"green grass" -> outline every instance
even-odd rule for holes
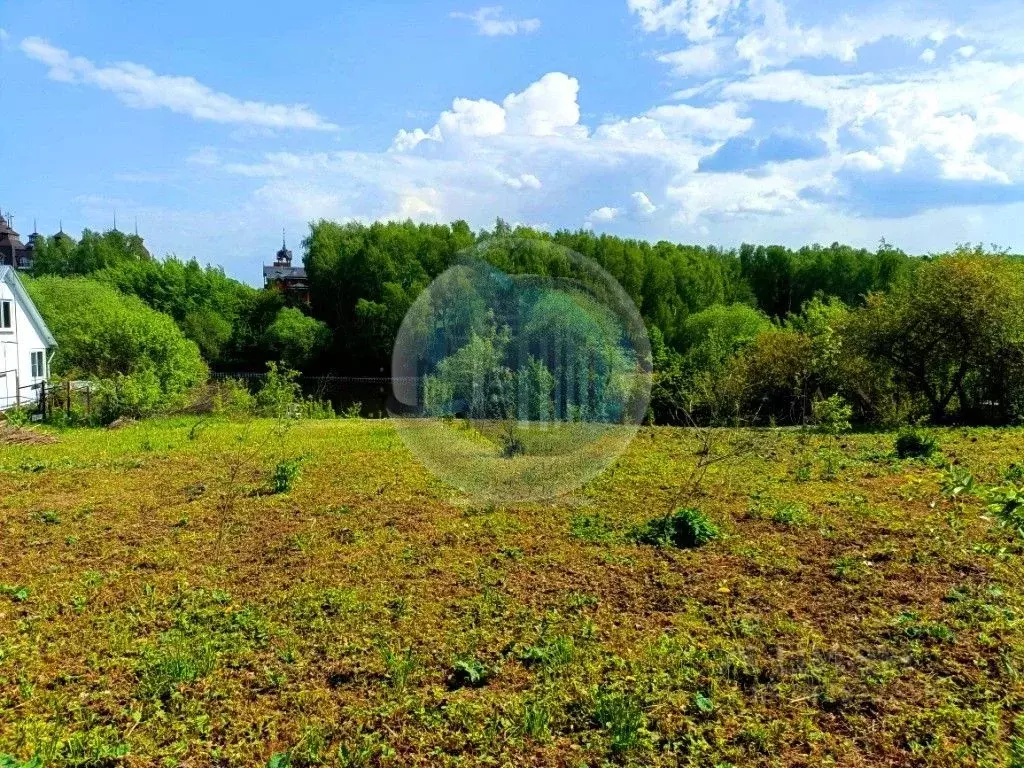
[[[56,445],[0,446],[0,752],[0,765],[408,766],[524,765],[545,766],[1024,766],[1024,544],[1019,519],[1024,430],[936,430],[937,454],[927,461],[899,461],[891,433],[845,435],[836,442],[835,476],[824,471],[821,438],[788,431],[719,432],[718,450],[750,443],[741,460],[713,464],[702,485],[682,498],[700,445],[687,429],[643,429],[615,464],[567,497],[517,504],[466,498],[415,462],[391,423],[356,420],[238,423],[174,419],[143,422],[121,430],[60,430]],[[466,462],[516,471],[530,456],[502,459],[486,429],[465,435]],[[526,435],[528,449],[544,457],[559,435]],[[537,477],[557,487],[553,464]]]

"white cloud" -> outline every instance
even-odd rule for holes
[[[0,43],[5,43],[9,40],[10,36],[6,29],[0,27]]]
[[[971,61],[955,63],[946,69],[931,69],[890,79],[878,74],[839,76],[817,76],[793,70],[769,73],[723,86],[721,95],[735,100],[752,99],[799,103],[826,111],[825,139],[840,153],[853,155],[851,162],[862,168],[900,170],[910,161],[920,164],[922,156],[930,157],[939,177],[951,180],[988,180],[1006,184],[1015,179],[1024,182],[1024,156],[1013,147],[1024,150],[1024,134],[1018,132],[1015,118],[1024,107],[1024,66],[993,62]],[[998,148],[991,144],[998,139]]]
[[[590,212],[587,217],[587,221],[592,224],[595,223],[605,223],[610,222],[617,218],[622,211],[618,208],[604,206]]]
[[[657,211],[657,207],[643,191],[633,192],[631,196],[637,214],[642,217],[649,217]]]
[[[437,127],[443,137],[465,136],[478,137],[496,135],[504,132],[506,128],[506,111],[499,105],[485,99],[474,100],[458,98],[453,101],[452,109],[443,113],[440,117]]]
[[[752,118],[739,116],[742,106],[736,102],[724,101],[709,107],[701,107],[684,104],[660,106],[646,112],[647,116],[658,121],[668,136],[678,138],[699,138],[707,140],[724,140],[745,132],[755,124]]]
[[[537,190],[541,189],[542,185],[539,179],[535,176],[527,173],[512,177],[505,178],[505,185],[513,189],[524,189]]]
[[[724,65],[723,52],[731,48],[735,57],[746,61],[753,72],[780,67],[800,58],[833,58],[845,63],[855,61],[859,48],[888,37],[914,42],[924,39],[939,42],[950,34],[948,23],[910,15],[898,7],[854,16],[846,15],[832,25],[806,25],[790,21],[783,0],[627,0],[627,8],[638,16],[644,31],[683,35],[699,45],[659,56],[658,60],[672,67],[677,75],[706,74],[716,72]]]
[[[699,74],[709,74],[719,71],[723,64],[718,45],[711,43],[706,43],[669,53],[659,55],[657,59],[659,62],[670,66],[673,74],[682,77]]]
[[[485,99],[455,98],[451,109],[442,113],[437,123],[428,132],[420,128],[399,131],[392,142],[392,151],[410,151],[425,141],[442,142],[468,137],[482,137],[506,134],[530,136],[585,135],[586,129],[579,125],[580,112],[577,100],[579,84],[576,79],[560,72],[550,72],[521,92],[509,94],[501,104]]]
[[[976,48],[972,45],[964,45],[966,46],[959,47],[956,51],[957,54],[963,58],[969,58],[973,56],[976,52]]]
[[[577,130],[580,114],[577,98],[579,90],[578,80],[560,72],[550,72],[520,93],[510,94],[503,102],[508,118],[510,132],[538,136],[550,135]]]
[[[832,58],[846,63],[856,60],[859,48],[889,37],[912,43],[944,32],[945,27],[941,23],[906,15],[900,8],[872,13],[856,18],[847,16],[831,26],[805,26],[789,21],[786,9],[781,0],[759,0],[756,4],[760,18],[760,23],[735,42],[736,55],[749,62],[752,71],[759,72],[765,69],[784,66],[792,61],[803,58]]]
[[[920,60],[926,63],[931,63],[935,61],[936,55],[936,51],[932,48],[926,48],[920,55]]]
[[[21,41],[20,48],[28,56],[49,66],[49,78],[57,81],[90,85],[116,94],[121,101],[130,107],[143,109],[162,108],[200,120],[256,126],[277,129],[337,130],[337,126],[327,121],[306,105],[287,105],[241,100],[227,94],[215,91],[191,77],[160,75],[142,65],[124,61],[104,68],[85,58],[72,56],[65,50],[52,45],[42,38],[30,37]]]
[[[743,0],[627,0],[628,9],[639,17],[643,29],[648,32],[664,31],[668,33],[681,33],[693,41],[703,41],[713,39],[729,16],[741,6]]]
[[[459,12],[454,12],[449,15],[453,18],[473,21],[476,26],[478,34],[486,36],[509,36],[521,33],[527,34],[535,32],[540,28],[541,22],[538,18],[516,19],[501,18],[503,9],[500,5],[491,7],[482,7],[471,13]]]

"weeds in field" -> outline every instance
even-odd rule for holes
[[[908,427],[900,430],[897,434],[894,445],[896,456],[901,459],[916,458],[928,458],[934,454],[938,446],[937,440],[934,435],[918,427]]]
[[[665,516],[656,518],[633,530],[630,537],[637,542],[662,547],[691,548],[700,547],[722,536],[721,531],[706,514],[695,508],[680,508]]]
[[[574,538],[591,543],[606,544],[616,539],[616,531],[608,517],[599,511],[592,513],[582,513],[574,514],[570,520],[570,533]]]
[[[641,705],[632,697],[619,691],[598,691],[595,697],[593,720],[608,733],[611,748],[614,753],[622,753],[636,748],[645,743],[648,736],[646,729],[647,720]]]
[[[137,670],[140,695],[146,698],[167,699],[183,685],[194,681],[211,673],[216,665],[217,655],[208,639],[187,637],[179,632],[173,632],[163,637],[156,647],[145,652]]]
[[[1024,537],[1024,487],[1009,483],[1003,486],[988,489],[985,495],[988,510],[995,516],[1000,526],[1011,530],[1019,537]]]
[[[397,690],[403,690],[407,687],[409,680],[417,665],[412,648],[408,647],[403,650],[396,650],[386,643],[380,643],[378,647],[381,659],[384,665],[386,676],[392,689]]]
[[[946,498],[956,500],[962,497],[975,495],[978,489],[975,479],[972,473],[964,467],[951,464],[943,473],[941,483],[941,491]]]
[[[486,685],[495,674],[495,670],[477,659],[470,657],[456,659],[449,680],[449,687],[453,690],[464,687],[478,688]]]
[[[301,475],[301,464],[304,457],[296,457],[280,460],[275,467],[272,476],[272,489],[275,494],[281,494],[290,492]]]

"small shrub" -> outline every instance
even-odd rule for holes
[[[896,453],[899,459],[918,458],[929,458],[938,448],[936,438],[926,431],[916,428],[906,428],[899,431],[894,445]]]
[[[27,425],[30,422],[33,409],[24,406],[20,407],[11,408],[4,412],[4,420],[13,426],[19,427]]]
[[[274,493],[279,494],[290,492],[299,478],[301,471],[301,467],[302,457],[280,460],[276,466],[273,475],[272,481]]]
[[[702,512],[694,508],[679,508],[668,515],[653,519],[633,532],[632,538],[639,543],[648,544],[662,547],[693,548],[702,546],[721,537],[720,529]]]

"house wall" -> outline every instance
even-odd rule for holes
[[[0,301],[12,301],[12,329],[0,329],[0,409],[11,407],[17,404],[19,398],[15,382],[20,386],[20,400],[24,402],[38,396],[39,384],[43,381],[48,370],[43,370],[44,376],[33,377],[31,367],[31,351],[43,351],[44,369],[48,366],[48,352],[45,344],[25,311],[6,282],[0,281]]]

